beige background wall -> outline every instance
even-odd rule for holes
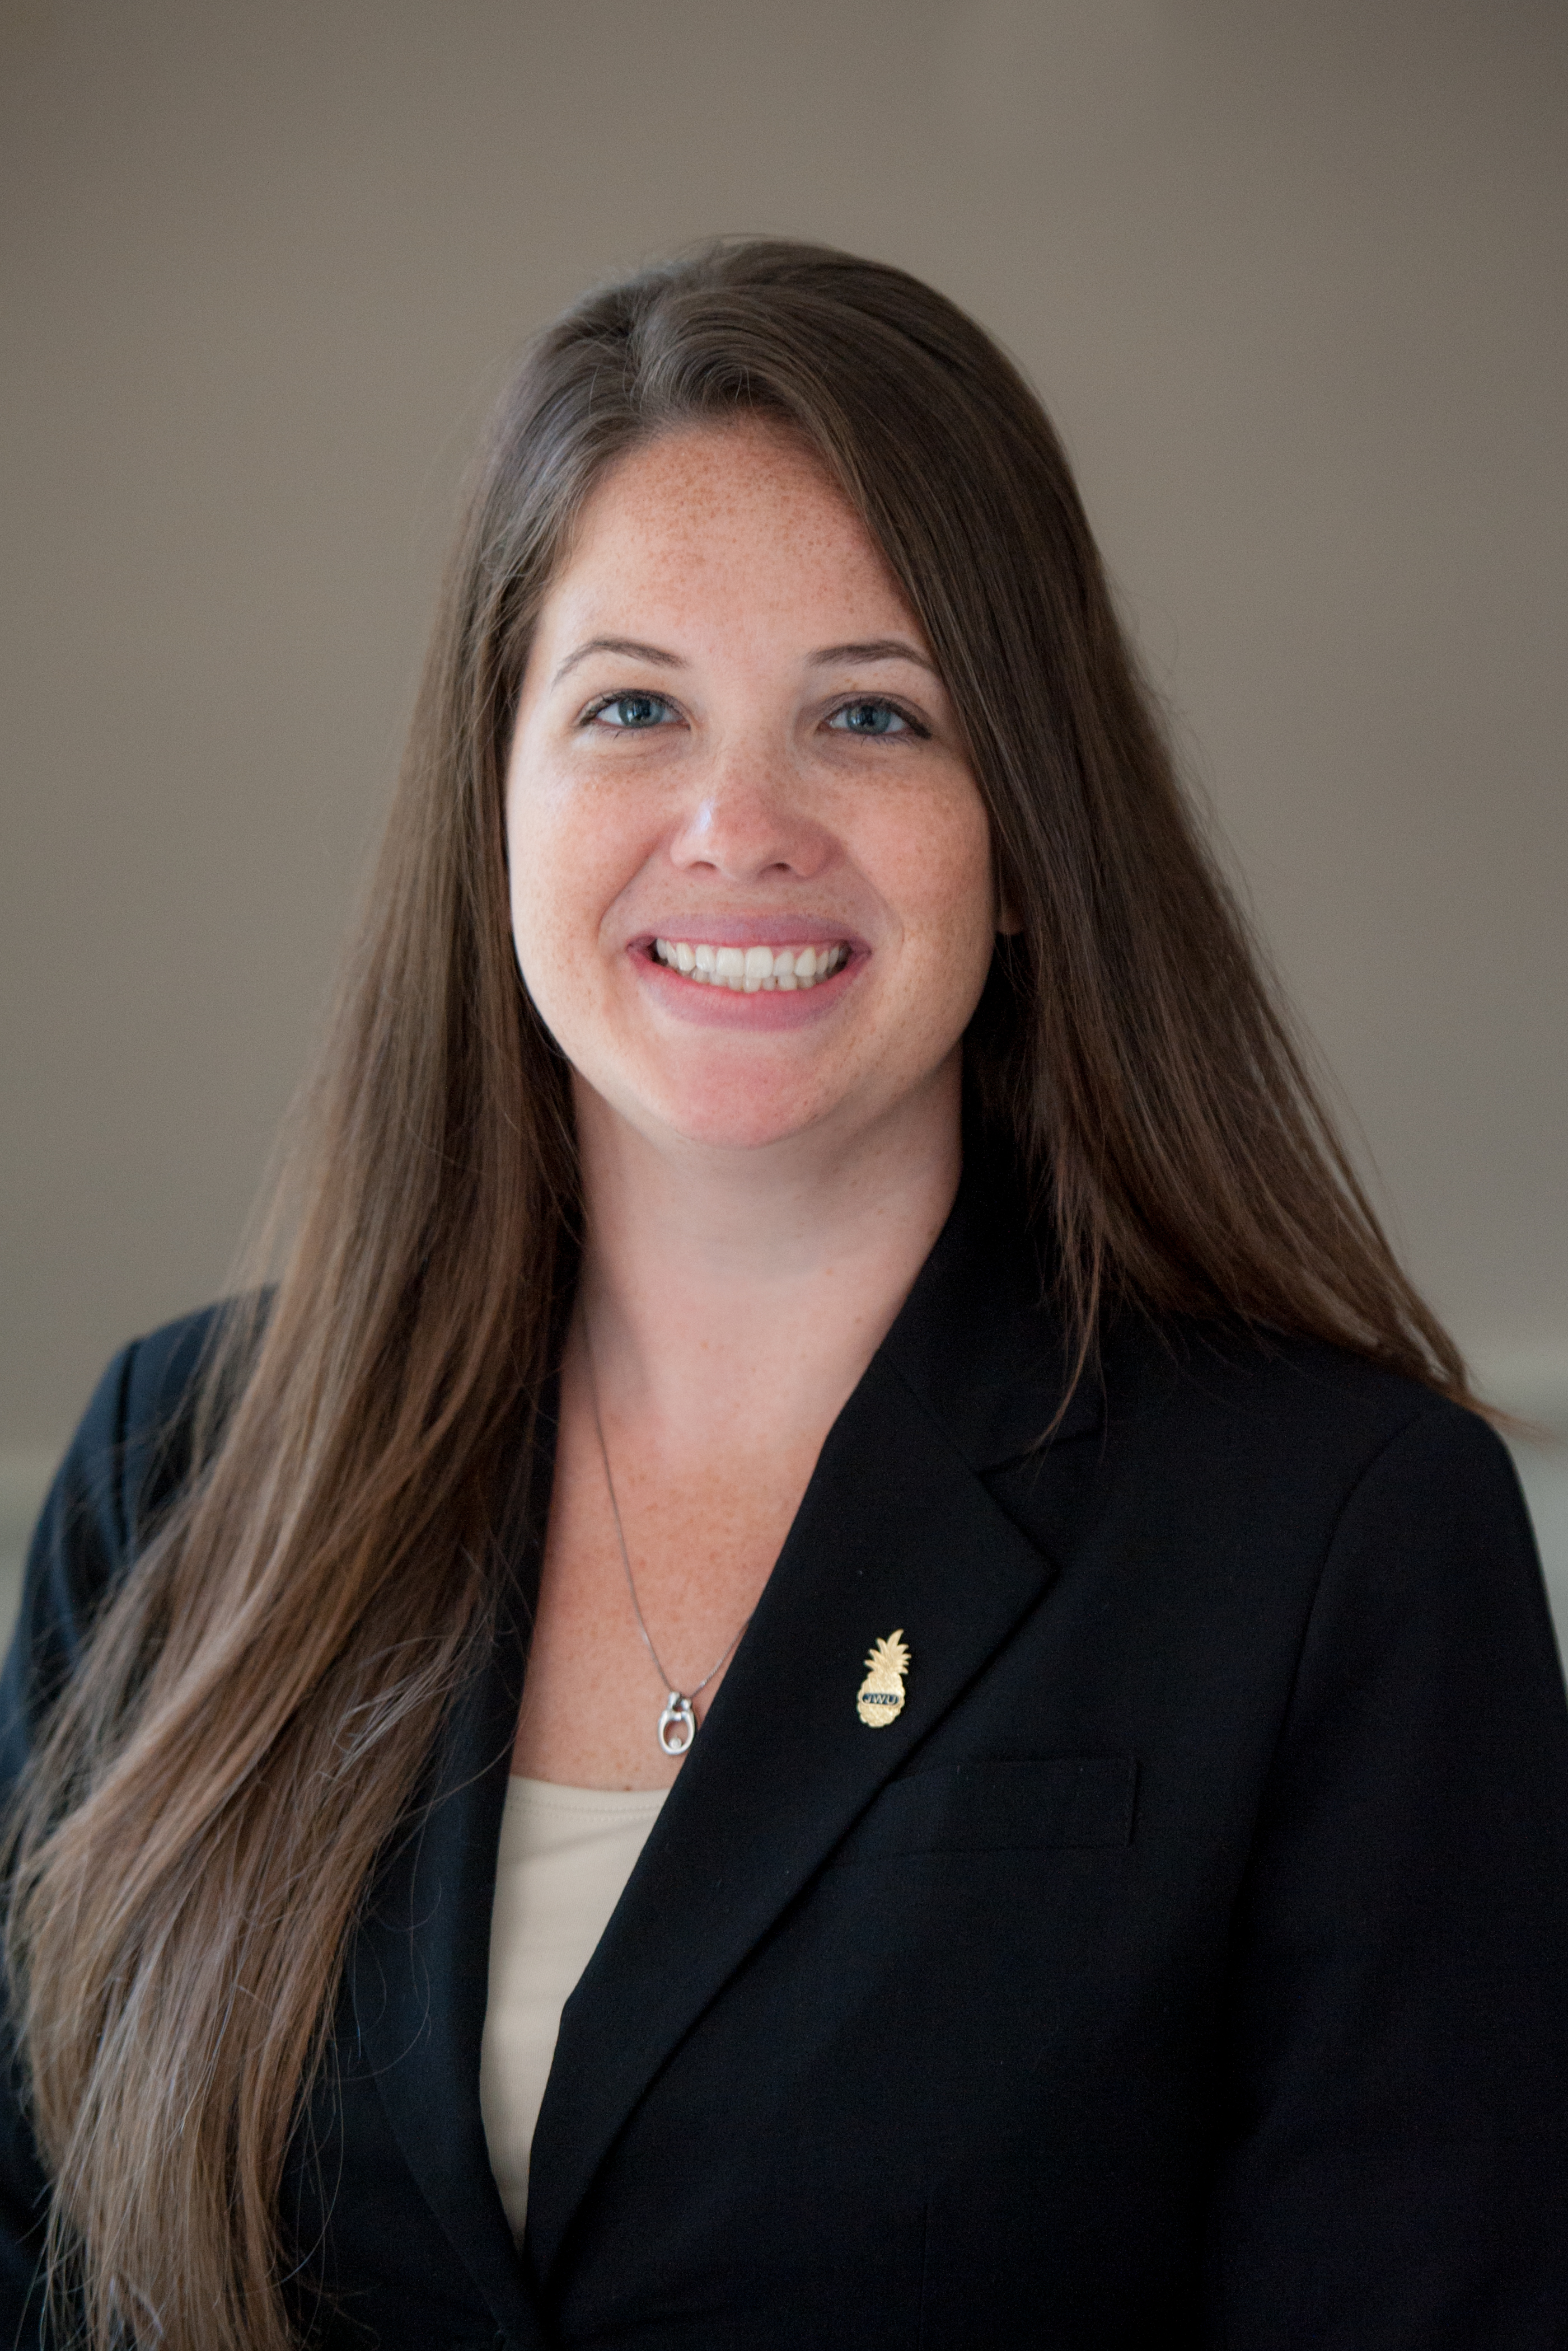
[[[1563,894],[1568,846],[1565,499],[1568,13],[1558,0],[11,0],[0,33],[5,406],[5,1254],[0,1307],[0,1485],[16,1516],[117,1342],[215,1291],[305,1050],[345,908],[390,784],[456,473],[477,416],[521,335],[591,278],[716,228],[800,232],[899,260],[965,301],[1024,360],[1063,427],[1124,600],[1286,973],[1350,1100],[1415,1270],[1508,1395],[1568,1421]]]

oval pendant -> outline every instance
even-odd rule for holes
[[[659,1719],[657,1733],[659,1746],[665,1755],[674,1757],[682,1756],[690,1747],[695,1737],[696,1723],[691,1701],[677,1691],[670,1691],[666,1704]]]

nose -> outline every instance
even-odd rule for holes
[[[807,806],[800,782],[785,766],[774,766],[760,753],[748,754],[738,748],[708,771],[698,792],[683,815],[669,849],[674,862],[684,872],[709,871],[717,878],[745,885],[767,880],[810,880],[820,875],[836,852],[832,835]]]

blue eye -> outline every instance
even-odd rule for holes
[[[920,732],[900,710],[885,701],[867,699],[848,703],[831,715],[828,724],[831,728],[875,737],[902,733]]]
[[[653,694],[638,692],[617,695],[600,705],[589,715],[594,722],[604,723],[613,729],[634,731],[645,730],[661,725],[674,714],[666,699]]]

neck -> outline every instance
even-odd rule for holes
[[[720,1150],[648,1137],[580,1082],[576,1105],[587,1217],[581,1304],[591,1323],[597,1373],[610,1410],[661,1428],[671,1444],[768,1431],[777,1440],[828,1424],[847,1397],[897,1312],[951,1207],[960,1175],[959,1061],[956,1052],[921,1091],[846,1143],[841,1135],[800,1134],[760,1148]]]

